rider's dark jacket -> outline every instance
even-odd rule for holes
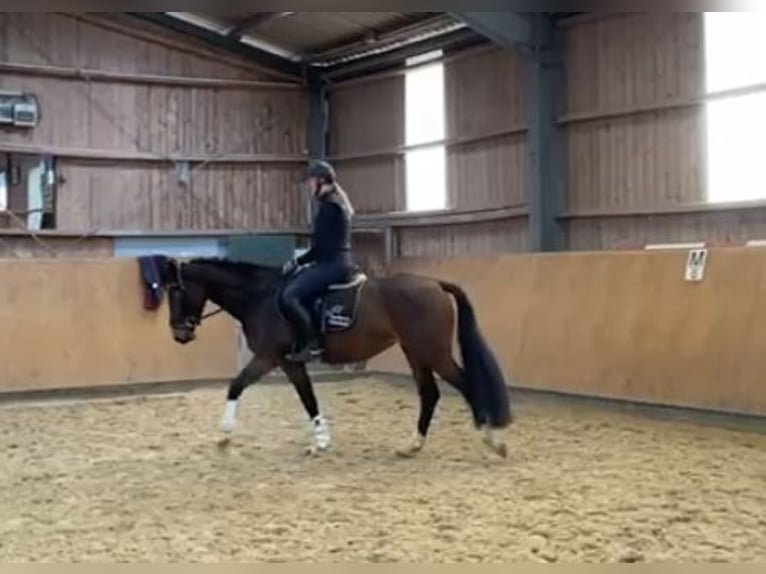
[[[319,207],[314,219],[311,248],[297,259],[297,264],[302,265],[311,262],[320,264],[325,263],[334,263],[351,264],[351,219],[353,212],[344,191],[336,184],[333,189],[319,198]]]

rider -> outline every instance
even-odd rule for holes
[[[311,316],[303,303],[323,292],[331,284],[345,280],[353,267],[351,252],[351,221],[354,211],[346,193],[337,182],[336,172],[329,163],[319,160],[310,160],[306,174],[311,194],[317,201],[319,206],[313,222],[311,249],[299,257],[288,261],[282,269],[285,274],[291,273],[299,266],[310,264],[293,279],[284,290],[283,299],[290,318],[299,330],[302,347],[295,353],[288,355],[287,359],[296,362],[307,362],[321,355],[323,350],[317,333],[313,326]]]

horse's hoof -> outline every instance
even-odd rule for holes
[[[413,457],[422,450],[425,443],[425,437],[418,435],[416,435],[407,446],[396,450],[396,454],[401,457],[406,458],[411,458]]]
[[[219,451],[224,451],[222,452],[228,451],[229,448],[231,444],[231,440],[230,437],[224,437],[217,442],[217,447]]]
[[[401,458],[412,458],[420,451],[410,446],[409,447],[398,449],[395,452],[396,455]]]
[[[507,445],[504,443],[499,443],[501,444],[492,445],[492,450],[497,454],[504,459],[508,457],[508,452]]]
[[[323,448],[316,445],[312,445],[305,449],[305,453],[307,457],[316,457],[327,450],[327,447]]]
[[[483,441],[494,453],[503,458],[507,458],[508,454],[508,449],[506,444],[499,435],[499,431],[485,427],[484,429]]]

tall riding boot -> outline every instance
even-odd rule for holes
[[[299,332],[299,336],[301,340],[299,350],[286,356],[289,361],[301,363],[309,362],[321,356],[323,351],[317,334],[314,329],[310,315],[300,302],[293,300],[289,306],[291,317]]]

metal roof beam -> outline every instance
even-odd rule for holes
[[[295,14],[295,12],[257,12],[251,16],[243,19],[227,30],[226,35],[231,38],[238,39],[242,37],[246,33],[252,31],[256,28],[267,22]]]
[[[507,49],[519,49],[526,52],[532,47],[534,41],[532,24],[528,16],[515,12],[449,12],[451,16],[463,22],[477,32],[493,42]]]
[[[404,24],[398,22],[384,30],[370,30],[353,40],[344,40],[308,55],[308,61],[326,62],[347,54],[362,50],[368,50],[376,45],[396,42],[422,32],[426,28],[437,27],[440,23],[443,27],[447,23],[453,20],[443,14],[423,13],[415,21]]]
[[[303,78],[303,69],[300,63],[294,62],[272,53],[262,50],[241,42],[236,39],[173,17],[165,13],[153,12],[128,12],[133,16],[153,23],[187,36],[193,37],[211,45],[233,52],[258,64],[294,78]]]
[[[408,58],[439,49],[450,49],[465,48],[487,42],[484,38],[467,27],[456,31],[433,37],[423,41],[413,43],[400,48],[361,58],[346,64],[341,63],[324,69],[317,67],[325,77],[333,81],[341,81],[402,65]]]

